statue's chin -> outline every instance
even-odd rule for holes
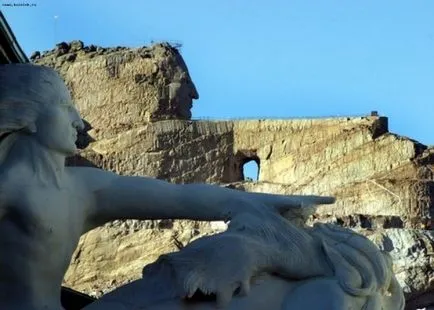
[[[78,149],[74,149],[76,150],[70,152],[66,154],[65,153],[65,157],[69,157],[74,156],[79,154],[79,150]]]
[[[68,157],[73,156],[78,154],[79,152],[78,148],[74,147],[75,148],[64,149],[60,149],[60,148],[52,150],[66,157]]]

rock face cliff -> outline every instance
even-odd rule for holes
[[[130,49],[121,47],[113,48],[105,48],[93,46],[84,46],[81,41],[74,41],[70,43],[60,43],[54,50],[44,53],[42,58],[39,52],[32,55],[32,59],[35,63],[53,67],[63,76],[73,94],[77,106],[83,118],[93,126],[91,133],[94,138],[108,138],[150,121],[166,119],[191,119],[192,100],[198,98],[198,94],[192,82],[185,64],[177,49],[167,44],[160,44],[149,47]]]
[[[433,172],[434,150],[413,140],[388,132],[387,118],[376,116],[318,119],[220,121],[199,121],[191,119],[192,100],[199,97],[180,53],[168,44],[132,49],[85,46],[79,41],[69,43],[61,43],[52,51],[34,54],[32,58],[35,63],[54,67],[62,76],[71,90],[75,103],[88,125],[88,135],[82,135],[80,143],[87,146],[77,157],[69,159],[69,165],[91,165],[127,175],[146,175],[178,183],[203,182],[221,184],[242,190],[290,194],[315,194],[334,195],[338,199],[336,205],[319,207],[311,221],[329,221],[364,230],[365,234],[372,235],[372,229],[383,236],[377,244],[389,246],[388,251],[396,251],[396,261],[413,261],[413,267],[399,267],[408,298],[416,298],[434,288],[433,235],[429,229],[433,229],[434,201]],[[141,268],[163,253],[176,250],[197,237],[224,229],[220,224],[185,221],[127,221],[110,223],[83,236],[76,252],[65,280],[67,284],[86,292],[108,289],[140,276]],[[243,165],[253,160],[259,165],[259,182],[244,182]],[[412,251],[416,251],[419,258],[412,260]]]

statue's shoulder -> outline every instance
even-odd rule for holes
[[[103,188],[112,182],[114,178],[119,177],[119,176],[113,173],[98,168],[88,167],[67,167],[66,170],[68,174],[71,179],[77,186],[82,188],[88,191],[92,191],[99,190]]]

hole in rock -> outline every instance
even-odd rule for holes
[[[259,177],[259,163],[257,160],[251,159],[250,159],[243,164],[243,179],[246,181],[252,181],[257,182]]]

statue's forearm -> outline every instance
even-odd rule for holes
[[[116,219],[170,219],[219,220],[224,220],[237,209],[243,209],[243,193],[233,190],[226,189],[221,187],[204,184],[194,184],[178,185],[155,179],[139,177],[118,177],[106,187],[96,192],[98,208],[95,217],[99,218],[98,222],[104,222]],[[239,203],[237,203],[237,197],[239,197]]]
[[[184,185],[180,185],[181,196],[183,197],[186,210],[186,212],[195,216],[200,216],[202,220],[226,220],[236,215],[236,214],[250,211],[253,212],[253,197],[248,197],[249,193],[213,185],[203,184],[186,184]]]

